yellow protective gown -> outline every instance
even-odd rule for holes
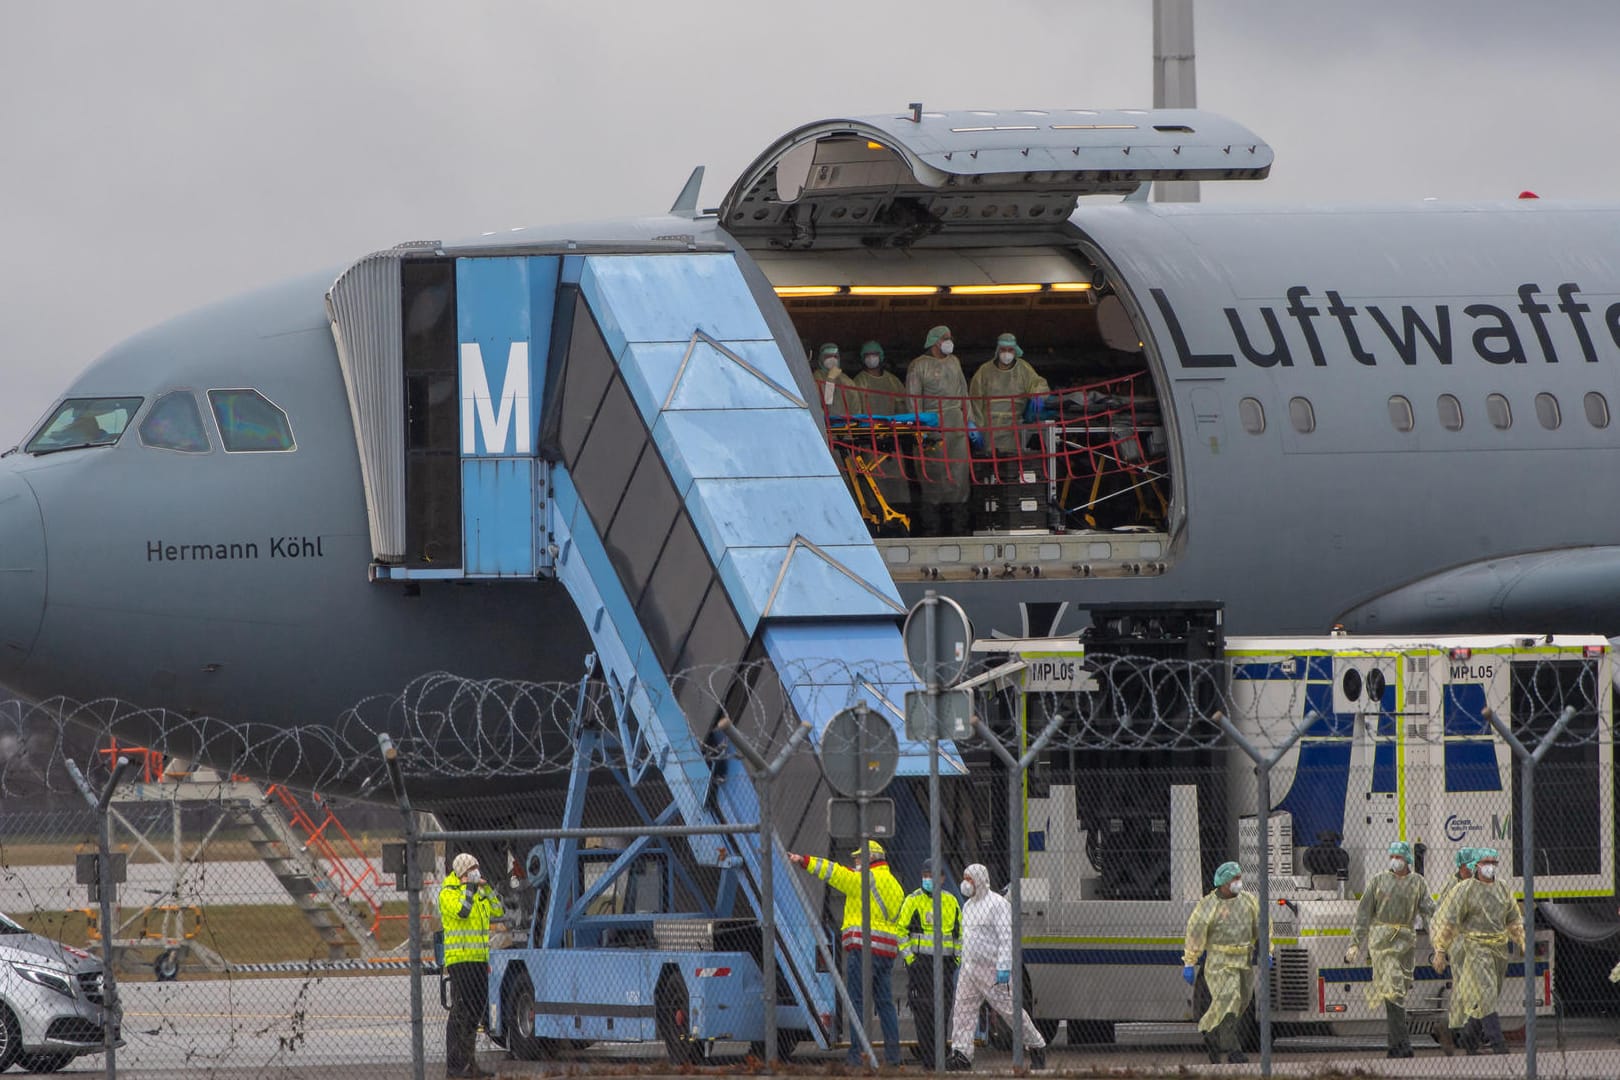
[[[963,503],[968,497],[971,484],[971,464],[964,402],[968,395],[966,380],[955,356],[937,358],[928,352],[911,360],[907,373],[906,388],[917,410],[938,413],[939,435],[932,447],[923,451],[919,465],[920,501],[930,504]]]
[[[1446,952],[1453,979],[1453,1017],[1460,1016],[1463,1022],[1495,1014],[1508,962],[1507,946],[1510,939],[1524,949],[1522,912],[1509,887],[1500,880],[1488,882],[1476,879],[1459,883],[1447,895],[1434,920],[1434,941],[1437,949]],[[1453,955],[1452,947],[1455,942],[1465,943],[1459,955]]]
[[[1205,895],[1196,905],[1187,925],[1183,962],[1185,966],[1196,965],[1200,956],[1208,952],[1204,967],[1204,977],[1211,995],[1210,1005],[1199,1021],[1199,1031],[1211,1032],[1228,1016],[1240,1017],[1253,994],[1255,978],[1251,957],[1258,937],[1258,899],[1245,891],[1225,900],[1217,888]]]
[[[904,385],[896,375],[884,370],[863,370],[853,376],[852,383],[857,392],[847,393],[856,413],[881,416],[909,413],[912,409]],[[868,458],[887,455],[873,467],[872,473],[885,500],[894,508],[910,502],[909,484],[901,463],[902,455],[911,452],[912,444],[908,435],[904,444],[894,444],[881,440],[866,443],[863,452]]]
[[[822,368],[814,373],[818,393],[825,413],[830,416],[846,416],[856,411],[855,406],[858,395],[854,393],[851,379],[840,370],[829,371]]]
[[[1372,967],[1372,980],[1366,991],[1367,1004],[1375,1009],[1387,1002],[1403,1007],[1413,980],[1416,935],[1414,925],[1417,914],[1432,915],[1436,909],[1423,876],[1412,871],[1400,877],[1387,870],[1376,875],[1364,890],[1358,909],[1353,935],[1354,945],[1365,950]]]
[[[971,381],[970,392],[974,399],[975,422],[986,432],[986,439],[1000,456],[1015,454],[1024,444],[1026,434],[1037,429],[1033,426],[1020,423],[1029,396],[1049,393],[1048,382],[1020,357],[1009,368],[1000,368],[993,359],[978,368]]]
[[[1438,932],[1438,917],[1447,900],[1456,889],[1471,878],[1460,879],[1453,876],[1442,889],[1436,902],[1435,916],[1431,917],[1429,927],[1431,946],[1436,948],[1435,939]],[[1450,970],[1454,973],[1464,964],[1468,945],[1466,937],[1458,936],[1452,942],[1447,954]],[[1460,997],[1454,993],[1449,997],[1448,1027],[1454,1030],[1460,1030],[1468,1020],[1463,1014]]]

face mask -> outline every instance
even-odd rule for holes
[[[879,367],[881,363],[880,357],[875,354],[868,354],[862,358],[863,365],[866,369],[873,370]]]
[[[954,351],[954,342],[948,339],[943,341],[939,344],[941,355],[947,357],[952,355]]]
[[[1496,875],[1496,867],[1492,865],[1480,865],[1477,870],[1477,874],[1481,880],[1490,881],[1494,879]]]
[[[1405,860],[1398,858],[1391,858],[1389,861],[1389,867],[1390,871],[1396,874],[1400,874],[1405,871],[1406,867]]]
[[[974,889],[972,882],[965,880],[959,883],[959,890],[964,897],[971,897],[973,893]]]
[[[1004,351],[997,354],[997,362],[1002,366],[1010,366],[1016,358],[1016,354],[1009,351]]]
[[[464,880],[467,883],[476,884],[481,881],[481,874],[477,867],[468,871]]]
[[[931,878],[923,878],[921,882],[921,887],[924,892],[931,894],[933,890],[933,882]]]
[[[825,370],[832,371],[840,369],[840,359],[836,356],[828,356],[823,358],[822,363]]]
[[[1235,895],[1243,892],[1243,883],[1242,879],[1235,879],[1228,883],[1228,889]]]

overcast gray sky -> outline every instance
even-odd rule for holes
[[[462,237],[509,226],[664,211],[695,163],[710,166],[702,204],[714,205],[741,169],[777,135],[812,118],[888,111],[920,98],[931,107],[1144,106],[1151,104],[1151,7],[1147,0],[930,0],[926,3],[619,0],[610,3],[285,0],[275,3],[0,0],[0,233],[9,247],[0,269],[0,448],[19,439],[78,371],[109,346],[145,326],[214,299],[409,239]],[[1254,185],[1205,185],[1205,200],[1326,201],[1509,197],[1528,187],[1547,197],[1612,198],[1620,168],[1611,112],[1620,95],[1620,3],[1510,0],[1370,0],[1322,5],[1285,0],[1198,0],[1196,22],[1199,105],[1247,124],[1276,149],[1272,178]]]

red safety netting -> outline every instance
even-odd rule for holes
[[[855,491],[864,516],[883,525],[882,504],[971,502],[976,510],[1005,508],[1005,501],[985,503],[1015,487],[1025,513],[1015,522],[1024,527],[1162,526],[1168,499],[1164,426],[1157,397],[1146,372],[1034,394],[948,397],[899,393],[841,382],[819,384],[828,416],[829,445]],[[995,517],[975,525],[997,527]],[[1037,502],[1038,516],[1026,512]]]

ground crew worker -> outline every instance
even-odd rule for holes
[[[1459,996],[1454,993],[1449,997],[1448,1023],[1446,1027],[1437,1029],[1435,1035],[1448,1056],[1453,1055],[1460,1042],[1466,1021]],[[1456,870],[1453,878],[1447,881],[1436,902],[1436,913],[1443,907],[1450,894],[1463,882],[1472,880],[1472,866],[1476,856],[1476,849],[1472,847],[1458,848],[1455,858]],[[1449,958],[1454,971],[1462,968],[1467,945],[1466,937],[1458,937],[1453,943]],[[1431,946],[1435,930],[1434,918],[1430,918]]]
[[[1023,357],[1023,351],[1013,334],[1005,333],[998,336],[994,358],[979,367],[973,376],[970,388],[977,425],[988,432],[988,440],[994,451],[999,479],[1017,482],[1020,478],[1025,428],[1018,425],[1029,407],[1041,401],[1049,390],[1048,384]]]
[[[977,429],[971,429],[965,406],[969,390],[958,360],[953,356],[954,346],[949,327],[941,325],[930,328],[925,338],[925,352],[914,358],[907,367],[906,388],[916,411],[937,413],[939,433],[920,453],[918,527],[915,531],[923,535],[965,535],[969,528],[967,504],[971,483],[970,440],[983,445]]]
[[[1397,840],[1388,846],[1389,866],[1368,882],[1359,904],[1351,944],[1344,958],[1347,964],[1356,964],[1364,949],[1372,963],[1372,979],[1366,994],[1369,1006],[1375,1009],[1382,1005],[1386,1017],[1389,1058],[1411,1058],[1413,1054],[1406,1022],[1405,1002],[1412,985],[1416,936],[1414,925],[1417,914],[1431,917],[1436,907],[1423,877],[1411,870],[1411,844]]]
[[[854,411],[850,391],[852,384],[849,377],[842,372],[840,347],[835,343],[825,343],[818,349],[818,362],[814,375],[826,414],[830,416],[848,416]]]
[[[451,987],[451,1005],[446,1026],[446,1077],[484,1077],[494,1075],[480,1068],[475,1057],[476,1032],[487,1010],[487,992],[490,927],[492,919],[504,915],[503,907],[494,890],[482,880],[477,858],[465,851],[454,858],[451,872],[444,877],[439,894],[439,914],[443,933],[445,970]]]
[[[850,853],[855,866],[847,867],[827,859],[790,853],[790,860],[845,895],[841,940],[845,956],[845,982],[855,1017],[865,1018],[862,978],[862,911],[863,875],[860,869],[863,857],[870,863],[870,914],[872,973],[874,1007],[883,1032],[886,1062],[893,1067],[901,1064],[898,1018],[892,991],[892,968],[899,951],[901,932],[897,922],[905,893],[889,869],[882,844],[871,839],[864,848]],[[847,1059],[848,1065],[859,1067],[863,1061],[860,1049],[852,1034]]]
[[[1199,901],[1187,923],[1183,963],[1183,979],[1190,987],[1196,983],[1198,959],[1206,954],[1203,973],[1212,1001],[1198,1023],[1211,1064],[1219,1064],[1223,1053],[1231,1064],[1248,1061],[1239,1046],[1239,1023],[1254,993],[1255,977],[1251,959],[1258,940],[1258,899],[1243,891],[1242,871],[1238,863],[1228,861],[1217,868],[1211,883],[1216,887]]]
[[[951,1016],[951,1052],[946,1065],[948,1071],[971,1071],[980,1006],[987,1003],[1010,1025],[1015,1022],[1010,980],[1012,957],[1011,910],[1008,900],[992,889],[988,871],[981,863],[968,866],[959,887],[965,902],[962,908],[962,948],[957,990]],[[1021,1020],[1031,1070],[1046,1068],[1046,1042],[1026,1011],[1019,1007],[1016,1014]]]
[[[873,416],[888,416],[910,413],[912,408],[906,397],[906,387],[897,376],[884,368],[884,350],[878,341],[867,341],[861,347],[861,370],[852,377],[851,382],[857,393],[849,392],[853,410],[858,414]],[[910,501],[909,482],[901,465],[902,449],[899,445],[877,444],[875,439],[868,456],[887,455],[884,460],[874,466],[873,474],[883,498],[891,507],[901,512]]]
[[[1462,1044],[1472,1054],[1487,1043],[1492,1053],[1505,1054],[1507,1049],[1498,1011],[1498,1001],[1508,962],[1508,942],[1515,943],[1523,953],[1525,946],[1522,912],[1509,887],[1497,878],[1499,859],[1494,848],[1477,849],[1473,879],[1454,888],[1435,917],[1435,970],[1443,974],[1448,964],[1447,949],[1458,938],[1467,940],[1453,977],[1453,997],[1459,998],[1465,1023]]]
[[[919,1056],[924,1066],[931,1071],[935,1066],[935,1033],[937,1025],[951,1016],[960,948],[961,908],[958,899],[947,890],[940,891],[941,921],[939,932],[933,928],[935,883],[930,870],[925,869],[918,889],[906,896],[898,921],[902,932],[901,951],[906,965],[908,1001],[914,1020]],[[942,1012],[937,1018],[934,1012],[933,956],[937,952],[943,955],[942,969],[943,977]]]

